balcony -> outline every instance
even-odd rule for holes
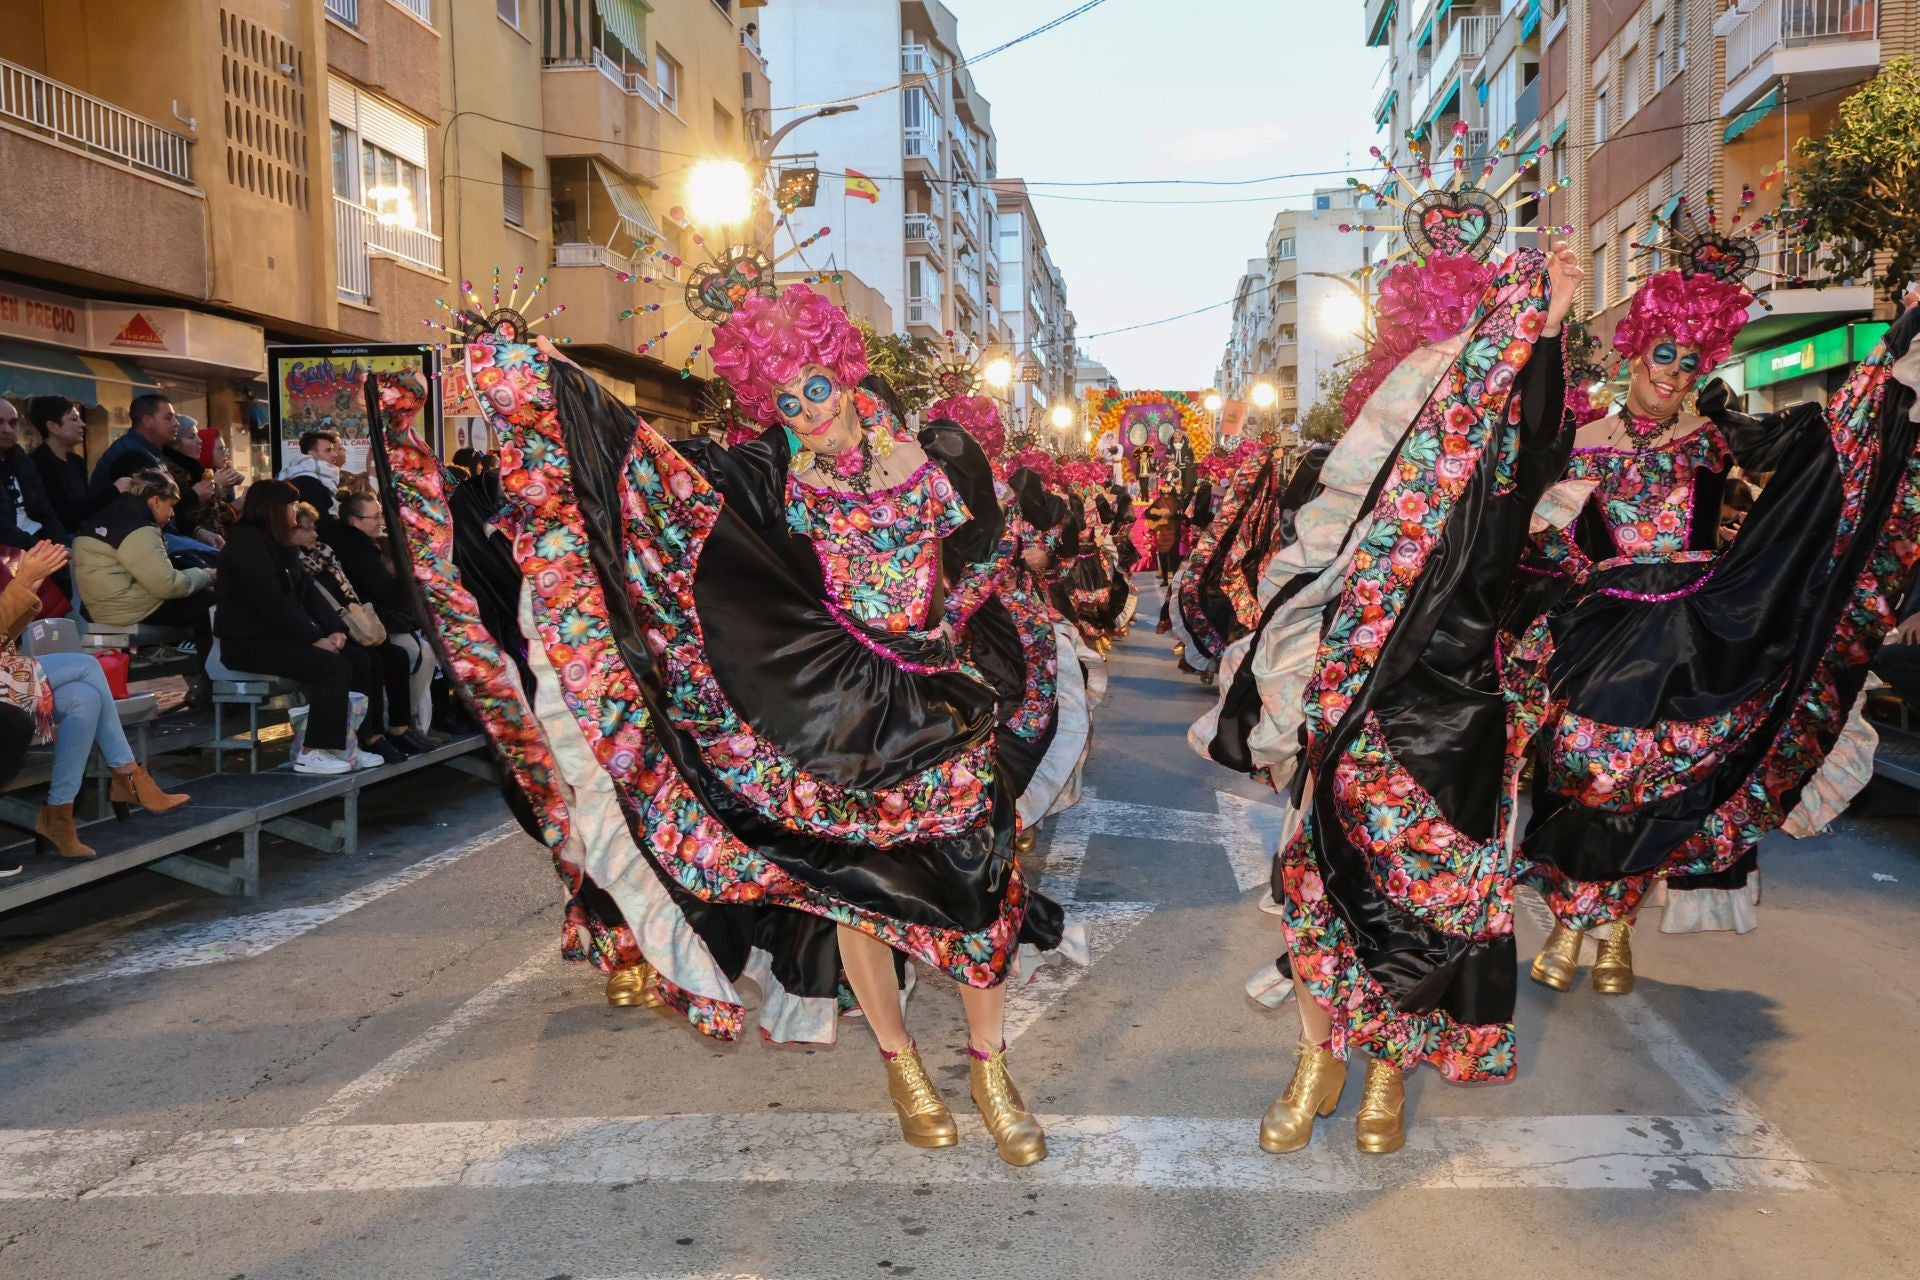
[[[350,27],[357,27],[359,23],[359,0],[325,0],[324,8],[327,15]]]
[[[1715,23],[1715,32],[1725,39],[1725,90],[1720,103],[1721,116],[1732,116],[1752,106],[1782,77],[1791,77],[1795,97],[1812,96],[1858,82],[1872,75],[1881,63],[1877,0],[1741,0]]]
[[[1779,274],[1778,278],[1756,276],[1749,279],[1748,287],[1766,300],[1765,311],[1756,304],[1749,316],[1763,316],[1769,309],[1773,315],[1802,315],[1849,311],[1869,312],[1875,304],[1870,280],[1835,277],[1819,264],[1823,251],[1818,247],[1779,246],[1768,253],[1763,265]]]
[[[938,68],[931,51],[927,46],[915,44],[902,45],[901,54],[902,72],[904,76],[931,76],[937,73]]]
[[[906,323],[938,329],[942,326],[941,303],[937,297],[909,297],[906,302]]]
[[[937,254],[943,252],[943,241],[939,224],[931,214],[917,213],[908,213],[904,220],[904,231],[907,240],[911,242],[917,241],[926,244]]]
[[[102,159],[184,185],[192,185],[191,139],[101,99],[8,61],[0,60],[0,119]]]
[[[1518,130],[1516,137],[1524,139],[1531,128],[1539,123],[1540,111],[1540,78],[1538,76],[1517,96],[1514,107],[1513,121]]]
[[[443,270],[442,242],[438,235],[383,219],[373,211],[336,194],[335,201],[337,291],[343,299],[369,305],[374,300],[372,259],[376,256],[385,256],[438,276]]]
[[[907,128],[903,134],[903,152],[909,174],[917,172],[925,176],[938,177],[941,171],[940,136],[938,132],[924,128]]]
[[[1434,55],[1413,97],[1414,119],[1420,122],[1430,121],[1445,106],[1449,95],[1460,91],[1464,74],[1477,67],[1498,27],[1498,15],[1460,17],[1453,25],[1445,41]]]
[[[587,267],[598,267],[620,272],[632,272],[633,266],[628,258],[607,246],[588,243],[556,243],[553,247],[553,267],[558,268]]]

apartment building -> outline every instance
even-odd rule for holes
[[[940,0],[786,0],[760,12],[760,32],[785,109],[772,112],[774,128],[807,116],[814,106],[898,85],[899,91],[859,100],[856,111],[806,123],[785,146],[794,153],[815,156],[823,175],[821,213],[834,234],[815,249],[812,261],[850,271],[885,297],[897,321],[910,334],[942,340],[949,331],[979,348],[1004,346],[997,196],[989,184],[997,173],[997,149],[989,104],[963,67],[957,20]],[[794,229],[803,238],[812,226],[797,222]]]
[[[1654,214],[1672,209],[1679,195],[1701,204],[1710,190],[1720,197],[1723,224],[1746,186],[1756,193],[1749,217],[1776,209],[1787,188],[1797,142],[1829,129],[1845,96],[1892,57],[1920,52],[1920,6],[1891,0],[1666,0],[1610,5],[1542,0],[1541,123],[1573,185],[1547,202],[1549,220],[1574,224],[1589,266],[1587,305],[1604,337],[1625,311],[1638,266],[1632,243],[1646,240]],[[1826,278],[1815,253],[1776,234],[1761,236],[1764,267],[1790,278],[1756,274],[1748,284],[1762,298],[1722,372],[1756,409],[1825,397],[1878,337],[1871,282]]]
[[[1483,158],[1500,135],[1490,127],[1497,114],[1493,85],[1481,76],[1503,11],[1525,0],[1413,0],[1403,5],[1397,0],[1364,0],[1365,43],[1386,50],[1387,62],[1373,114],[1384,152],[1407,157],[1406,140],[1416,136],[1440,148],[1451,147],[1456,121],[1468,122],[1467,153],[1470,158]]]
[[[1068,307],[1065,279],[1052,260],[1036,211],[1022,180],[995,180],[1000,276],[1000,310],[1006,326],[1007,349],[1018,370],[1011,397],[1017,423],[1036,427],[1045,420],[1049,407],[1072,398],[1075,356],[1075,321]]]
[[[643,237],[696,257],[688,232],[663,212],[683,203],[684,155],[753,156],[769,98],[765,66],[730,0],[684,0],[651,8],[634,0],[233,0],[181,10],[126,0],[0,0],[0,392],[67,394],[91,407],[94,451],[124,426],[131,397],[157,388],[185,411],[227,433],[239,459],[259,472],[268,464],[266,346],[284,342],[419,341],[431,336],[420,324],[469,277],[485,292],[494,266],[549,277],[542,303],[569,308],[555,328],[600,381],[670,430],[687,429],[700,413],[702,381],[679,375],[703,334],[690,324],[643,358],[649,325],[620,312],[669,298],[678,285],[621,285],[613,275]]]
[[[1084,404],[1087,393],[1094,390],[1118,390],[1118,381],[1104,364],[1086,352],[1082,351],[1075,355],[1073,393],[1075,401]]]
[[[1278,211],[1270,229],[1264,258],[1250,259],[1236,291],[1229,339],[1217,376],[1217,387],[1231,400],[1246,401],[1253,386],[1264,381],[1275,388],[1274,424],[1290,426],[1315,399],[1320,378],[1359,350],[1367,305],[1367,282],[1361,274],[1372,253],[1367,235],[1339,230],[1359,220],[1359,202],[1350,187],[1315,190],[1310,208]]]

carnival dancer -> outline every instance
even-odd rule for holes
[[[1389,1153],[1405,1143],[1403,1074],[1425,1060],[1454,1080],[1502,1079],[1512,1071],[1513,939],[1503,836],[1508,815],[1501,788],[1506,728],[1494,662],[1494,630],[1534,503],[1558,474],[1567,449],[1559,334],[1581,272],[1571,251],[1560,244],[1551,255],[1517,252],[1497,271],[1461,333],[1408,367],[1380,402],[1380,412],[1411,399],[1406,382],[1425,382],[1416,417],[1400,436],[1339,556],[1344,562],[1303,701],[1307,736],[1296,809],[1276,867],[1274,892],[1285,926],[1303,1031],[1293,1080],[1262,1119],[1262,1148],[1284,1153],[1307,1145],[1314,1120],[1337,1106],[1352,1049],[1371,1055],[1355,1136],[1362,1152]]]
[[[1059,945],[1060,909],[1030,888],[1009,849],[1014,807],[994,761],[994,691],[959,665],[943,621],[943,542],[971,564],[987,558],[1001,531],[984,455],[961,430],[939,426],[897,442],[872,397],[855,391],[866,364],[860,335],[840,309],[801,285],[773,298],[757,291],[765,271],[737,272],[744,284],[712,351],[742,410],[770,430],[727,451],[702,440],[671,446],[547,344],[530,345],[520,316],[463,317],[466,371],[502,450],[503,515],[525,583],[519,611],[535,692],[523,698],[448,567],[444,476],[415,430],[422,396],[388,376],[369,381],[379,409],[383,494],[449,659],[525,793],[543,836],[611,895],[655,970],[652,991],[708,1034],[732,1039],[745,1025],[736,980],[747,975],[762,989],[761,1033],[771,1039],[832,1042],[841,970],[878,1038],[904,1138],[917,1147],[952,1146],[958,1132],[905,1027],[897,967],[911,957],[961,982],[973,1096],[1004,1161],[1025,1165],[1045,1156],[1045,1138],[1009,1076],[1001,1031],[1005,984],[1021,944]]]
[[[1866,667],[1889,626],[1920,524],[1913,445],[1911,361],[1896,367],[1920,322],[1910,310],[1827,406],[1810,402],[1755,419],[1736,411],[1724,381],[1695,385],[1727,357],[1753,297],[1734,279],[1703,269],[1655,273],[1640,287],[1612,339],[1627,364],[1628,386],[1621,410],[1582,426],[1565,475],[1542,506],[1543,530],[1527,563],[1542,588],[1515,611],[1505,684],[1538,714],[1531,812],[1519,852],[1557,920],[1530,973],[1535,980],[1562,992],[1572,985],[1585,931],[1608,924],[1592,972],[1594,990],[1616,995],[1634,987],[1631,932],[1644,895],[1662,879],[1680,926],[1752,928],[1749,885],[1760,837],[1809,808],[1820,811],[1791,829],[1811,830],[1843,804],[1865,771],[1847,767]],[[1730,465],[1774,476],[1724,546],[1717,526]],[[1678,218],[1683,261],[1750,263],[1744,237],[1687,230],[1684,208]]]

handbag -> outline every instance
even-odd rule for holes
[[[35,741],[42,744],[54,737],[54,696],[52,687],[37,661],[10,646],[0,650],[0,699],[31,716],[35,725]]]
[[[387,632],[374,607],[363,602],[353,602],[341,606],[341,617],[353,642],[369,647],[377,646],[388,640]]]

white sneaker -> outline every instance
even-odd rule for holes
[[[301,752],[293,758],[292,767],[295,773],[322,775],[338,775],[350,772],[354,766],[339,754],[318,749],[308,749]]]
[[[363,771],[380,767],[387,762],[380,755],[355,747],[352,756],[352,768]]]

